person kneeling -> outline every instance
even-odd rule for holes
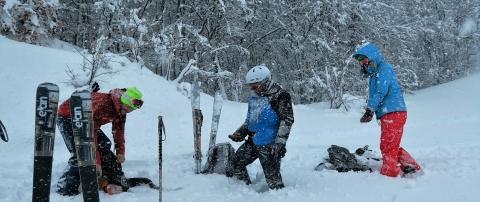
[[[233,134],[228,137],[236,142],[243,142],[248,135],[248,139],[239,148],[230,160],[229,168],[226,173],[228,177],[235,177],[243,181],[247,184],[251,184],[246,167],[258,158],[262,166],[269,189],[280,189],[284,187],[280,170],[281,159],[286,155],[286,144],[294,119],[290,94],[285,91],[280,85],[272,82],[271,78],[271,74],[267,67],[263,65],[259,65],[252,68],[246,75],[246,83],[255,94],[249,100],[247,118],[244,124]]]

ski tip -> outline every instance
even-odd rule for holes
[[[54,91],[58,92],[59,90],[59,88],[57,84],[52,83],[48,82],[45,82],[40,84],[39,83],[38,88],[46,88],[50,91]]]
[[[88,90],[76,90],[78,91],[74,91],[72,94],[72,96],[79,96],[83,98],[87,98],[91,97],[91,92]]]

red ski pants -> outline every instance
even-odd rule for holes
[[[405,150],[400,146],[404,126],[406,122],[407,116],[407,112],[394,112],[384,115],[381,119],[381,138],[380,147],[383,158],[383,164],[380,171],[381,174],[386,176],[395,177],[399,174],[400,170],[407,166],[411,166],[420,171],[420,167],[413,157]]]

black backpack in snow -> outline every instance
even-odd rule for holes
[[[326,159],[314,168],[318,171],[325,169],[336,170],[339,172],[347,172],[352,170],[355,171],[368,171],[372,172],[372,169],[367,166],[360,163],[357,159],[354,154],[350,153],[348,149],[336,145],[332,145],[328,150],[328,158],[324,158]]]
[[[212,147],[209,151],[207,161],[203,168],[202,173],[205,174],[217,173],[218,174],[226,174],[228,169],[230,169],[229,164],[233,155],[234,155],[235,151],[233,147],[232,147],[230,143],[219,143]]]

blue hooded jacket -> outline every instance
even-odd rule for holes
[[[402,111],[407,111],[406,104],[405,104],[402,90],[392,66],[384,59],[378,47],[371,43],[367,43],[360,47],[356,52],[353,57],[360,55],[364,55],[368,57],[369,60],[374,62],[376,64],[368,67],[369,79],[369,89],[368,108],[376,113],[377,120],[379,119],[384,115],[388,113]]]

